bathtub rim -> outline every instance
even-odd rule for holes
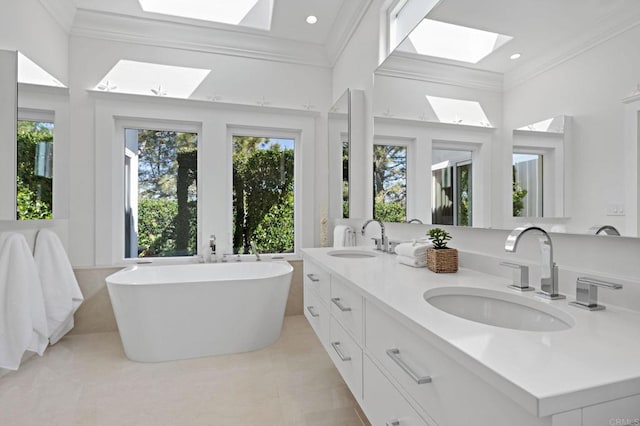
[[[169,265],[165,264],[137,264],[126,267],[109,275],[105,279],[107,286],[113,285],[124,286],[162,286],[179,284],[180,285],[191,285],[211,283],[236,282],[241,282],[268,279],[292,274],[294,271],[293,265],[286,261],[276,260],[278,261],[269,261],[261,264],[277,264],[287,268],[281,273],[271,275],[247,277],[242,278],[234,277],[194,280],[182,280],[184,281],[175,280],[164,282],[144,282],[117,280],[120,276],[134,271],[151,268],[166,267],[195,267],[207,265],[233,265],[242,266],[242,262],[227,263],[181,264],[173,264]],[[246,262],[244,264],[256,264],[259,262]]]

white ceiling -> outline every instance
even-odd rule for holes
[[[506,73],[529,61],[545,58],[551,60],[594,42],[640,22],[640,1],[633,0],[447,0],[443,0],[427,15],[431,19],[512,36],[514,39],[503,46],[477,64],[471,64],[439,59],[434,59],[439,62],[463,65],[467,67],[502,73]],[[515,61],[508,58],[515,53],[521,53],[521,58]]]
[[[225,29],[263,35],[276,38],[311,43],[325,46],[332,32],[334,23],[346,4],[355,0],[274,0],[274,4],[271,31],[268,31],[205,21],[201,21],[146,12],[143,11],[138,0],[77,0],[76,4],[79,9],[96,12],[104,12],[129,16],[152,18],[172,22],[196,24],[200,26],[210,26],[217,29]],[[308,15],[316,15],[319,21],[313,25],[307,24],[305,20]]]

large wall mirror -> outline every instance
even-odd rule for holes
[[[640,37],[640,3],[621,0],[603,1],[564,0],[521,1],[499,0],[443,0],[437,3],[376,70],[373,97],[374,137],[399,138],[410,141],[405,175],[410,176],[406,191],[407,215],[429,223],[508,229],[524,224],[537,224],[555,232],[586,234],[596,225],[613,225],[624,236],[638,237],[639,220],[638,207],[638,94],[633,93],[639,82],[640,56],[636,45]]]

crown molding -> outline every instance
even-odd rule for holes
[[[334,66],[346,48],[363,19],[372,4],[373,0],[350,0],[344,2],[333,24],[328,38],[326,43],[330,66]]]
[[[253,32],[233,31],[207,26],[203,26],[143,17],[137,17],[107,12],[100,12],[83,9],[78,9],[71,33],[72,36],[83,37],[151,46],[171,48],[201,52],[312,66],[329,68],[330,64],[324,47],[316,44],[275,38]]]
[[[504,91],[508,91],[594,48],[640,25],[640,16],[635,15],[631,15],[623,22],[619,22],[614,25],[605,25],[597,30],[593,31],[581,38],[576,40],[569,45],[563,45],[558,48],[553,49],[546,54],[541,55],[517,68],[513,71],[505,73],[504,78]]]
[[[39,0],[41,4],[54,19],[67,33],[71,32],[76,13],[77,8],[74,0]]]
[[[396,51],[375,71],[375,75],[415,80],[439,84],[444,84],[495,92],[502,92],[503,86],[503,74],[443,63],[415,54]]]

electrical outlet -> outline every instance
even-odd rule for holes
[[[609,204],[607,207],[607,216],[624,216],[625,214],[624,204]]]

